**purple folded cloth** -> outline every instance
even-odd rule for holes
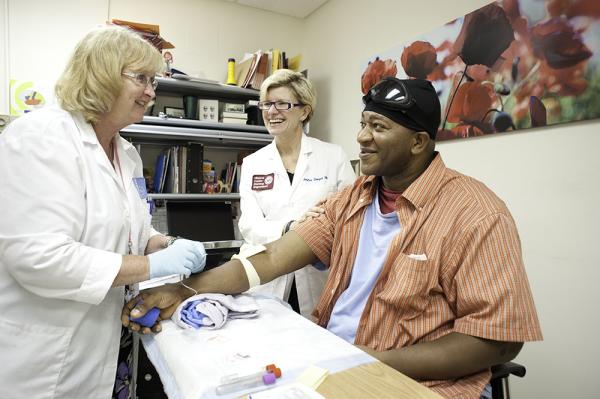
[[[196,329],[200,328],[203,324],[203,319],[207,316],[196,309],[197,301],[191,301],[186,304],[181,311],[181,315],[180,316],[181,320],[192,327]]]
[[[209,329],[218,329],[222,327],[228,319],[251,318],[257,317],[259,313],[259,308],[254,298],[247,295],[241,295],[235,296],[220,294],[199,294],[189,298],[180,304],[177,309],[173,314],[171,318],[175,324],[186,329],[197,329],[202,327]]]

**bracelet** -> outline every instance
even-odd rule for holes
[[[163,249],[167,248],[175,242],[176,240],[180,238],[181,237],[175,236],[177,237],[169,236],[165,236],[167,237],[164,243],[163,248]]]
[[[178,282],[184,287],[194,292],[194,295],[198,295],[198,291],[193,288],[189,286],[184,283],[183,282],[183,281]]]

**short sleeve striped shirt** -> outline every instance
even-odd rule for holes
[[[396,212],[403,229],[391,242],[387,260],[368,300],[358,325],[355,343],[382,351],[434,340],[452,332],[456,332],[493,340],[519,342],[542,340],[542,335],[522,259],[520,241],[514,221],[505,204],[481,182],[445,167],[438,153],[427,170],[396,199]],[[325,204],[325,214],[301,224],[295,230],[325,264],[330,265],[330,274],[313,314],[321,326],[326,326],[335,302],[349,284],[365,209],[372,202],[377,186],[376,176],[360,177],[353,185],[338,193]],[[421,382],[446,397],[478,397],[491,376],[489,370],[456,380]]]

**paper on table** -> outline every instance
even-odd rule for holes
[[[303,371],[301,375],[296,378],[296,381],[305,385],[313,389],[317,389],[321,383],[325,380],[328,374],[328,370],[317,366],[311,365],[307,369]]]
[[[223,376],[236,373],[243,374],[250,373],[262,368],[266,365],[274,363],[282,370],[282,377],[278,380],[278,384],[291,383],[311,364],[327,369],[332,373],[375,361],[372,357],[354,346],[292,311],[273,299],[265,299],[255,295],[261,310],[261,315],[258,319],[231,320],[221,330],[182,330],[169,321],[163,322],[163,331],[155,336],[141,336],[146,352],[158,371],[169,398],[197,399],[215,398],[215,387]],[[250,392],[236,392],[228,397],[235,398]]]
[[[301,383],[293,383],[248,395],[246,399],[325,399],[321,394]]]

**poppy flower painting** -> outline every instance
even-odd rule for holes
[[[600,0],[500,0],[491,3],[411,41],[374,56],[367,60],[361,79],[361,90],[364,94],[384,76],[394,76],[404,79],[418,78],[431,80],[438,93],[442,106],[441,124],[437,136],[437,141],[471,137],[591,119],[600,117]]]

